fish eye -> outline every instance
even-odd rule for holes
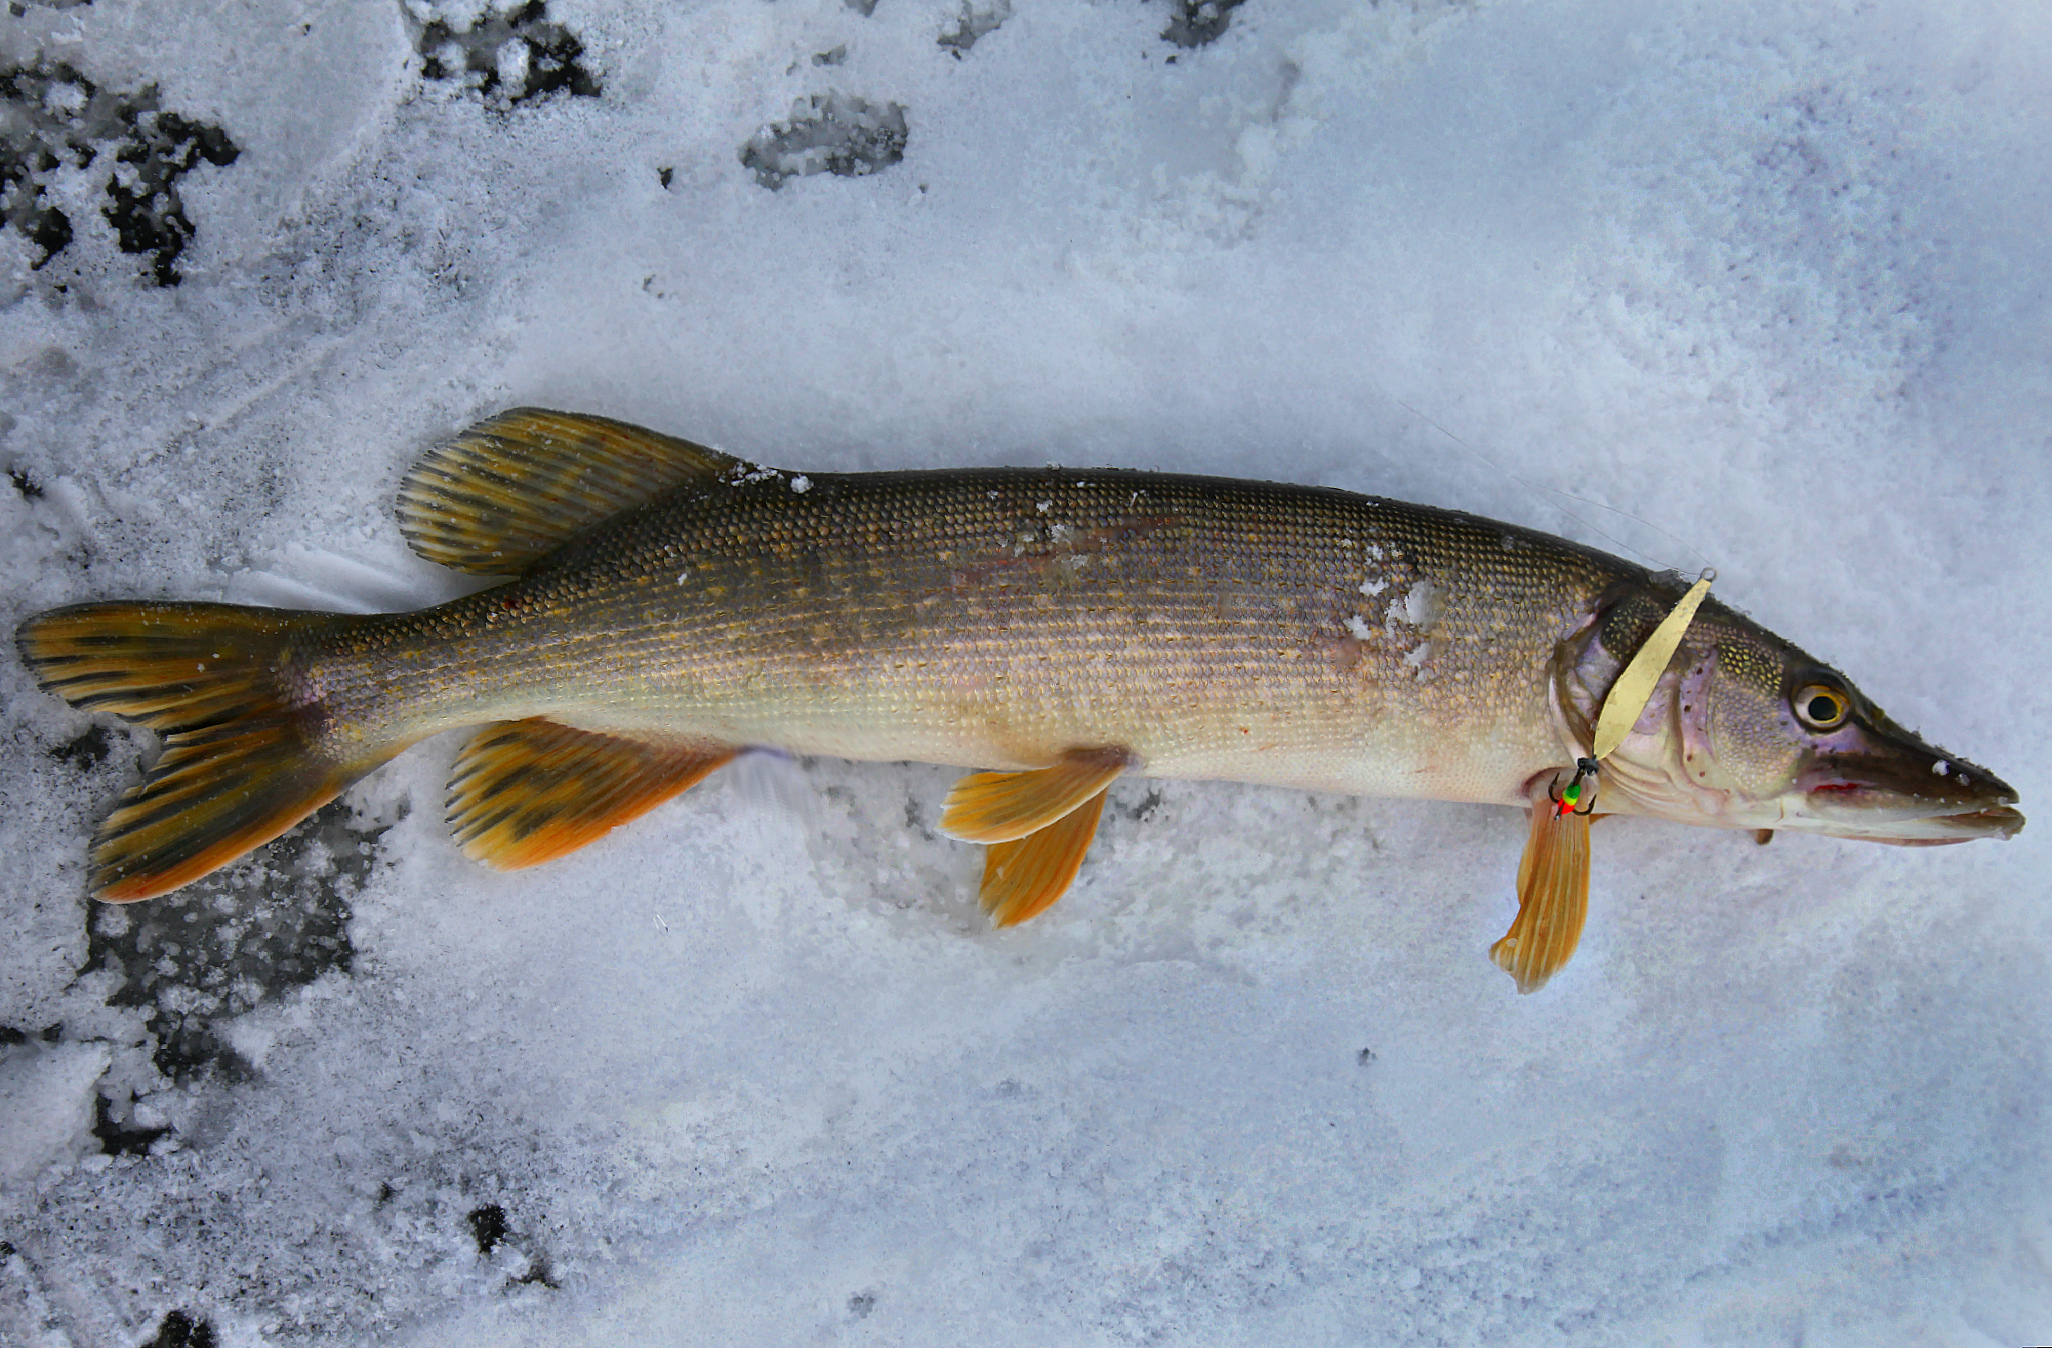
[[[1798,718],[1809,728],[1821,731],[1835,729],[1844,722],[1850,712],[1850,700],[1843,691],[1824,684],[1812,684],[1802,687],[1791,702]]]

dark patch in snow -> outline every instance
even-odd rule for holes
[[[1149,818],[1163,802],[1163,795],[1159,787],[1150,787],[1144,797],[1136,802],[1125,802],[1113,797],[1110,801],[1114,813],[1130,821],[1139,822]]]
[[[138,1348],[216,1348],[217,1338],[211,1323],[203,1318],[195,1318],[180,1310],[173,1310],[166,1315],[152,1338],[139,1345]]]
[[[850,1296],[847,1303],[848,1310],[858,1319],[864,1319],[873,1311],[877,1299],[874,1292],[864,1291]]]
[[[956,27],[941,34],[937,43],[959,60],[982,38],[995,31],[1012,15],[1011,0],[987,0],[981,7],[970,0],[963,0]]]
[[[657,169],[659,184],[665,190],[669,189],[673,180],[674,170],[673,166],[662,166]]]
[[[512,13],[475,14],[476,6],[430,2],[401,6],[414,32],[424,80],[474,92],[486,106],[500,111],[557,94],[596,98],[602,94],[602,81],[585,64],[583,42],[573,31],[549,17],[545,0],[531,0]]]
[[[915,831],[928,841],[939,841],[940,835],[927,823],[923,802],[915,795],[907,795],[904,819],[906,827]]]
[[[481,1256],[489,1257],[502,1247],[513,1253],[526,1255],[527,1265],[523,1271],[509,1278],[510,1286],[535,1285],[556,1288],[546,1255],[524,1249],[522,1240],[510,1227],[505,1209],[501,1204],[493,1203],[474,1208],[465,1216]]]
[[[195,232],[177,188],[177,181],[202,161],[224,167],[239,158],[239,149],[222,129],[165,112],[136,117],[131,139],[116,152],[117,168],[106,190],[111,202],[101,213],[117,230],[120,248],[126,253],[151,255],[153,276],[159,286],[174,286],[182,279],[175,263]]]
[[[37,201],[30,203],[25,218],[17,218],[16,222],[30,240],[42,252],[39,260],[32,264],[32,269],[38,269],[57,253],[67,247],[73,238],[73,231],[68,217],[61,209],[41,202],[39,192]]]
[[[489,1204],[477,1208],[468,1213],[466,1219],[471,1229],[480,1254],[489,1255],[507,1237],[508,1229],[505,1210],[500,1204]]]
[[[351,898],[359,892],[377,858],[376,842],[391,824],[356,825],[345,807],[331,807],[258,852],[171,895],[139,904],[99,906],[93,911],[85,972],[111,971],[123,979],[108,1004],[151,1008],[146,1027],[156,1040],[154,1064],[167,1076],[183,1083],[210,1074],[241,1080],[253,1071],[214,1027],[332,971],[349,973],[355,954],[348,932]]]
[[[814,67],[839,65],[845,62],[847,54],[847,47],[844,42],[828,50],[816,53],[811,57]]]
[[[741,147],[740,159],[761,185],[775,191],[791,178],[826,173],[847,177],[870,175],[901,161],[909,135],[904,106],[896,103],[875,104],[866,99],[831,91],[795,101],[789,121],[763,127]]]
[[[879,0],[844,0],[846,8],[853,10],[865,17],[872,17]]]
[[[83,770],[94,768],[106,759],[111,747],[111,739],[106,726],[94,725],[77,737],[63,745],[49,750],[49,755]]]
[[[91,1131],[100,1141],[102,1151],[109,1155],[148,1155],[154,1143],[173,1131],[167,1126],[140,1126],[132,1118],[133,1095],[118,1105],[103,1093],[95,1098],[95,1120]]]
[[[17,492],[27,501],[39,500],[44,494],[43,489],[26,470],[18,468],[9,469],[9,477]]]
[[[1231,14],[1244,0],[1174,0],[1170,23],[1161,35],[1164,40],[1185,49],[1207,45],[1221,36],[1229,27]]]
[[[1356,1058],[1357,1064],[1364,1067],[1372,1065],[1376,1060],[1376,1055],[1372,1048],[1364,1047],[1358,1051]]]
[[[222,168],[239,158],[239,148],[222,128],[162,110],[154,83],[129,94],[104,89],[66,63],[39,63],[0,70],[0,216],[40,252],[30,266],[39,270],[73,242],[77,225],[56,199],[57,183],[65,172],[101,167],[95,186],[108,200],[98,213],[115,229],[121,251],[149,256],[154,284],[173,287],[183,279],[177,261],[196,232],[182,200],[178,182],[203,161]]]

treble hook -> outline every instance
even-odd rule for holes
[[[1558,773],[1548,791],[1549,799],[1556,805],[1555,816],[1591,813],[1595,804],[1600,768],[1594,758],[1582,757],[1577,759],[1574,775],[1564,787],[1560,786]]]

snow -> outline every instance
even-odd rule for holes
[[[31,1186],[39,1171],[48,1166],[74,1163],[101,1149],[91,1132],[93,1087],[111,1064],[111,1051],[102,1044],[69,1043],[54,1046],[18,1045],[0,1055],[0,1117],[10,1121],[6,1142],[0,1149],[0,1184],[11,1190]]]
[[[0,231],[0,558],[9,619],[88,597],[151,596],[377,610],[444,600],[469,586],[408,554],[390,513],[400,475],[438,435],[509,405],[563,406],[648,424],[792,474],[1000,463],[1148,467],[1320,483],[1475,512],[1693,572],[1715,561],[1719,595],[1843,669],[1906,724],[2046,799],[2052,408],[2052,14],[2027,5],[1246,0],[1208,45],[1167,0],[550,2],[542,23],[503,3],[29,6],[0,33],[0,67],[74,67],[36,107],[0,114],[0,153],[73,132],[99,148],[41,174]],[[2052,1339],[2052,922],[2041,833],[1954,848],[1898,848],[1605,821],[1582,949],[1539,995],[1519,997],[1484,952],[1508,924],[1522,822],[1504,811],[1190,783],[1120,782],[1077,888],[1044,918],[995,933],[973,905],[980,855],[933,829],[951,770],[751,756],[638,824],[545,869],[497,876],[462,859],[439,818],[455,738],[416,747],[288,839],[179,896],[114,910],[81,896],[89,832],[135,772],[143,739],[66,709],[9,663],[0,821],[0,1341],[39,1344],[298,1343],[2025,1343]],[[119,149],[185,154],[166,113],[226,134],[237,153],[137,184],[130,253],[104,211]]]

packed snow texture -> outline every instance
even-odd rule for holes
[[[2048,800],[2052,386],[2052,9],[2017,3],[1513,0],[779,0],[171,4],[12,5],[0,34],[0,571],[9,619],[89,597],[153,596],[376,610],[423,605],[463,587],[407,552],[391,516],[399,476],[434,438],[507,405],[546,404],[635,420],[796,472],[1007,463],[1113,464],[1316,482],[1465,509],[1719,579],[1718,595],[1846,670],[1902,721]],[[82,896],[88,835],[149,750],[146,736],[68,709],[8,661],[0,827],[0,1341],[11,1344],[1999,1344],[2052,1340],[2052,924],[2043,823],[2009,844],[1917,849],[1607,821],[1581,952],[1539,995],[1520,998],[1483,952],[1507,925],[1522,823],[1507,810],[1136,779],[1119,783],[1077,889],[1023,929],[991,931],[972,901],[981,856],[933,827],[952,769],[759,759],[545,869],[494,875],[458,856],[439,817],[454,737],[416,747],[279,843],[174,897],[116,910]]]

